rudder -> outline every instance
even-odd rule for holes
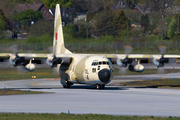
[[[72,52],[71,52],[67,49],[65,48],[64,43],[64,39],[62,25],[61,16],[60,7],[58,3],[56,6],[55,13],[54,28],[54,34],[53,47],[54,45],[53,49],[54,47],[53,52],[56,54],[72,54]]]

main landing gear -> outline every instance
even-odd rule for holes
[[[69,80],[66,79],[61,79],[61,83],[63,86],[63,88],[70,88],[73,84],[67,81]]]
[[[100,90],[105,88],[105,87],[104,83],[103,85],[96,84],[98,85],[95,85],[95,89],[96,88]]]

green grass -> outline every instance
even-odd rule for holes
[[[151,116],[147,117],[129,116],[120,116],[104,115],[92,114],[78,115],[61,113],[62,114],[33,114],[17,113],[18,114],[14,113],[15,114],[11,113],[0,113],[0,119],[3,120],[179,120],[180,118],[172,117],[164,118],[166,117],[155,117]]]
[[[9,80],[13,80],[28,79],[32,79],[32,76],[36,76],[37,79],[44,78],[59,78],[59,75],[53,74],[53,69],[51,68],[39,68],[37,69],[33,72],[28,72],[21,74],[20,72],[19,74],[16,68],[2,68],[4,69],[0,69],[0,81]]]
[[[43,92],[32,91],[24,90],[16,90],[4,89],[0,89],[0,96],[3,95],[15,95],[28,94],[42,94]]]
[[[125,76],[126,75],[140,75],[153,74],[158,74],[158,69],[146,69],[142,72],[132,72],[127,69]],[[165,69],[164,72],[164,74],[171,73],[175,73],[180,72],[180,69]],[[119,71],[118,67],[117,69],[116,67],[114,70],[114,75],[122,75]]]
[[[32,79],[32,76],[36,76],[37,79],[46,78],[58,78],[59,80],[59,75],[55,74],[54,73],[52,68],[38,68],[33,72],[18,73],[18,72],[17,68],[1,68],[0,71],[0,81],[11,80],[15,80],[28,79]],[[134,72],[130,72],[128,69],[126,75],[138,75],[153,74],[157,74],[158,72],[158,70],[156,69],[148,69],[144,70],[144,71],[140,73]],[[180,72],[180,70],[178,69],[172,69],[168,70],[164,70],[166,71],[163,73],[173,73]],[[114,75],[121,75],[118,68],[115,68],[114,71]]]
[[[145,81],[141,81],[127,82],[119,83],[119,85],[124,86],[140,87],[144,87],[157,88],[167,88],[180,89],[180,79],[164,79],[160,80],[151,80],[147,81],[143,80]]]

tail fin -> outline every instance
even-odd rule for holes
[[[60,54],[72,54],[69,50],[65,48],[64,43],[64,39],[62,25],[61,16],[60,7],[58,3],[56,6],[55,13],[54,28],[54,36],[53,47],[54,45],[53,53]]]

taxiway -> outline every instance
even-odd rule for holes
[[[129,115],[134,116],[134,115],[143,116],[161,116],[165,117],[174,116],[180,117],[180,90],[166,89],[142,88],[130,88],[126,87],[116,86],[107,85],[106,90],[97,90],[92,87],[93,86],[76,85],[69,89],[64,89],[60,84],[59,80],[43,79],[34,79],[30,80],[4,81],[0,82],[0,88],[4,88],[4,87],[12,89],[25,89],[33,91],[42,91],[49,92],[45,94],[27,95],[15,95],[7,96],[9,95],[0,96],[0,112],[11,112],[16,113],[20,112],[27,113],[63,113],[61,112],[68,113],[68,112],[75,114],[90,114],[88,113],[97,114],[125,115]],[[168,74],[173,78],[175,74]],[[112,82],[117,82],[117,80],[113,80]],[[121,80],[118,80],[119,83]],[[176,74],[178,76],[179,73]],[[134,78],[135,76],[131,77]]]

